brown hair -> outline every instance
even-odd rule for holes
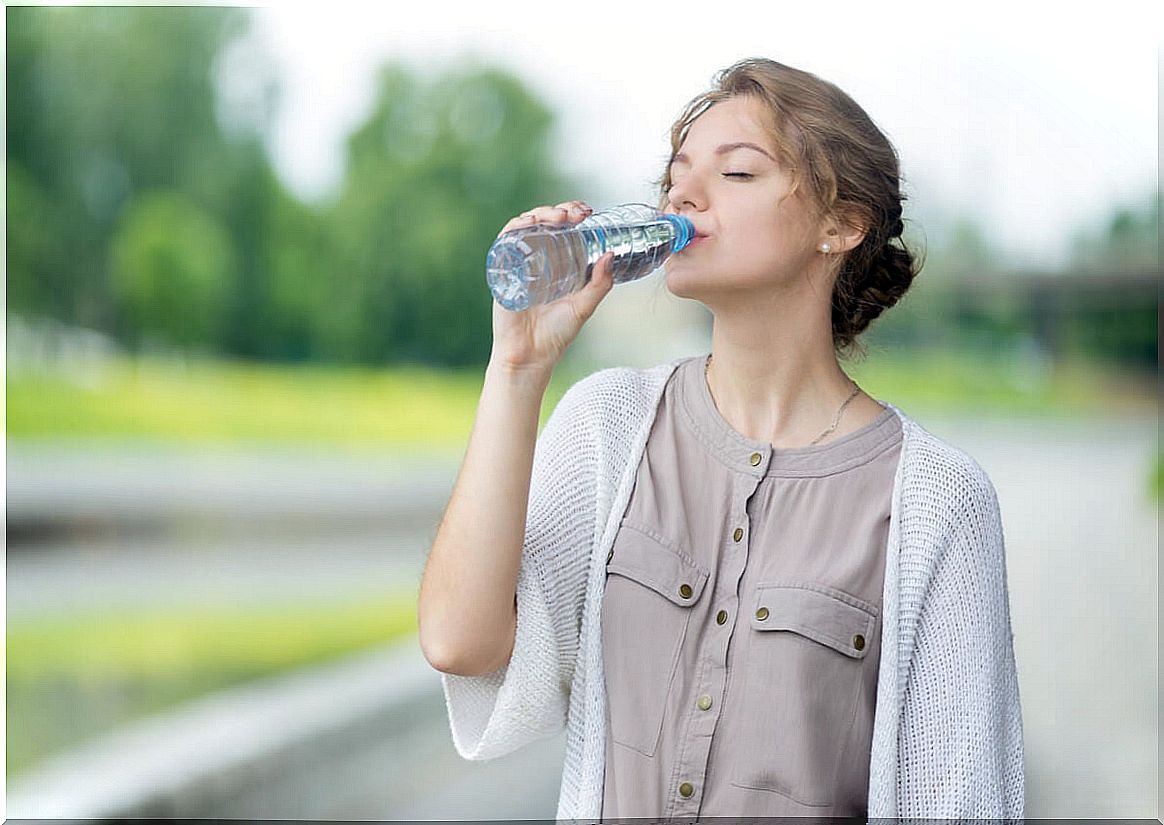
[[[867,229],[863,241],[841,257],[832,294],[832,331],[834,350],[842,357],[860,349],[856,337],[906,293],[921,267],[901,237],[904,230],[898,156],[892,144],[857,103],[837,86],[812,74],[766,59],[751,57],[717,73],[711,89],[691,99],[671,128],[671,158],[678,152],[692,123],[713,104],[737,96],[751,96],[764,103],[772,116],[774,138],[780,163],[792,171],[792,194],[803,184],[819,214]],[[667,206],[670,183],[670,161],[658,182],[661,190],[660,208]]]

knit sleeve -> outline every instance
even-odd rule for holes
[[[984,471],[970,460],[972,466],[956,492],[962,504],[952,526],[951,539],[931,580],[918,623],[916,645],[907,678],[899,735],[898,817],[1022,819],[1024,812],[1024,754],[1022,720],[1009,608],[1004,539],[996,491]]]
[[[514,650],[508,663],[490,674],[470,677],[441,673],[453,740],[459,755],[468,760],[490,760],[562,731],[565,725],[576,656],[590,549],[594,527],[596,461],[586,413],[589,378],[570,387],[551,415],[535,446],[526,524],[516,592],[517,616]]]

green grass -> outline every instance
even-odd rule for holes
[[[1149,488],[1153,500],[1158,504],[1164,501],[1164,452],[1158,452],[1155,457],[1153,466],[1149,480]]]
[[[141,716],[169,708],[210,692],[401,639],[416,632],[416,595],[411,591],[334,604],[302,604],[244,608],[196,607],[163,610],[107,612],[9,623],[7,629],[7,774],[19,773],[53,751]]]
[[[433,371],[416,368],[373,369],[268,365],[196,360],[183,367],[153,359],[116,361],[101,374],[78,383],[62,377],[9,372],[7,379],[7,435],[18,440],[71,439],[132,439],[201,444],[250,442],[325,445],[339,449],[384,448],[402,451],[463,451],[471,431],[483,378],[483,370]],[[1152,409],[1155,378],[1146,379],[1087,363],[1062,364],[1044,373],[1011,357],[994,358],[960,352],[893,352],[874,352],[863,362],[845,368],[871,394],[913,412],[984,412],[1000,414],[1066,416],[1127,409]],[[540,411],[542,425],[566,389],[589,370],[570,372],[557,370]]]
[[[183,366],[151,359],[126,359],[81,382],[55,376],[9,372],[7,378],[7,435],[22,440],[61,438],[94,440],[127,438],[186,443],[252,443],[327,444],[338,448],[381,447],[402,450],[463,450],[472,427],[483,378],[483,370],[437,371],[414,368],[373,369],[255,364],[221,361],[195,361]],[[571,382],[581,376],[554,375],[541,411],[543,423]]]
[[[846,371],[873,397],[894,403],[908,412],[951,414],[979,413],[1002,416],[1072,417],[1083,415],[1149,411],[1155,408],[1155,379],[1093,362],[1067,361],[1045,368],[1008,352],[997,355],[958,351],[904,352],[873,352],[863,362],[846,366]]]

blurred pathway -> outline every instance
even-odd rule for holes
[[[425,557],[455,479],[460,461],[441,456],[428,459],[281,451],[221,452],[150,448],[78,450],[8,446],[8,527],[7,590],[9,619],[87,610],[116,604],[137,606],[335,599],[418,585]]]

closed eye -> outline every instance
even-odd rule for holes
[[[730,173],[723,173],[723,177],[734,177],[744,179],[750,179],[755,176],[749,173],[737,172],[732,172]]]

